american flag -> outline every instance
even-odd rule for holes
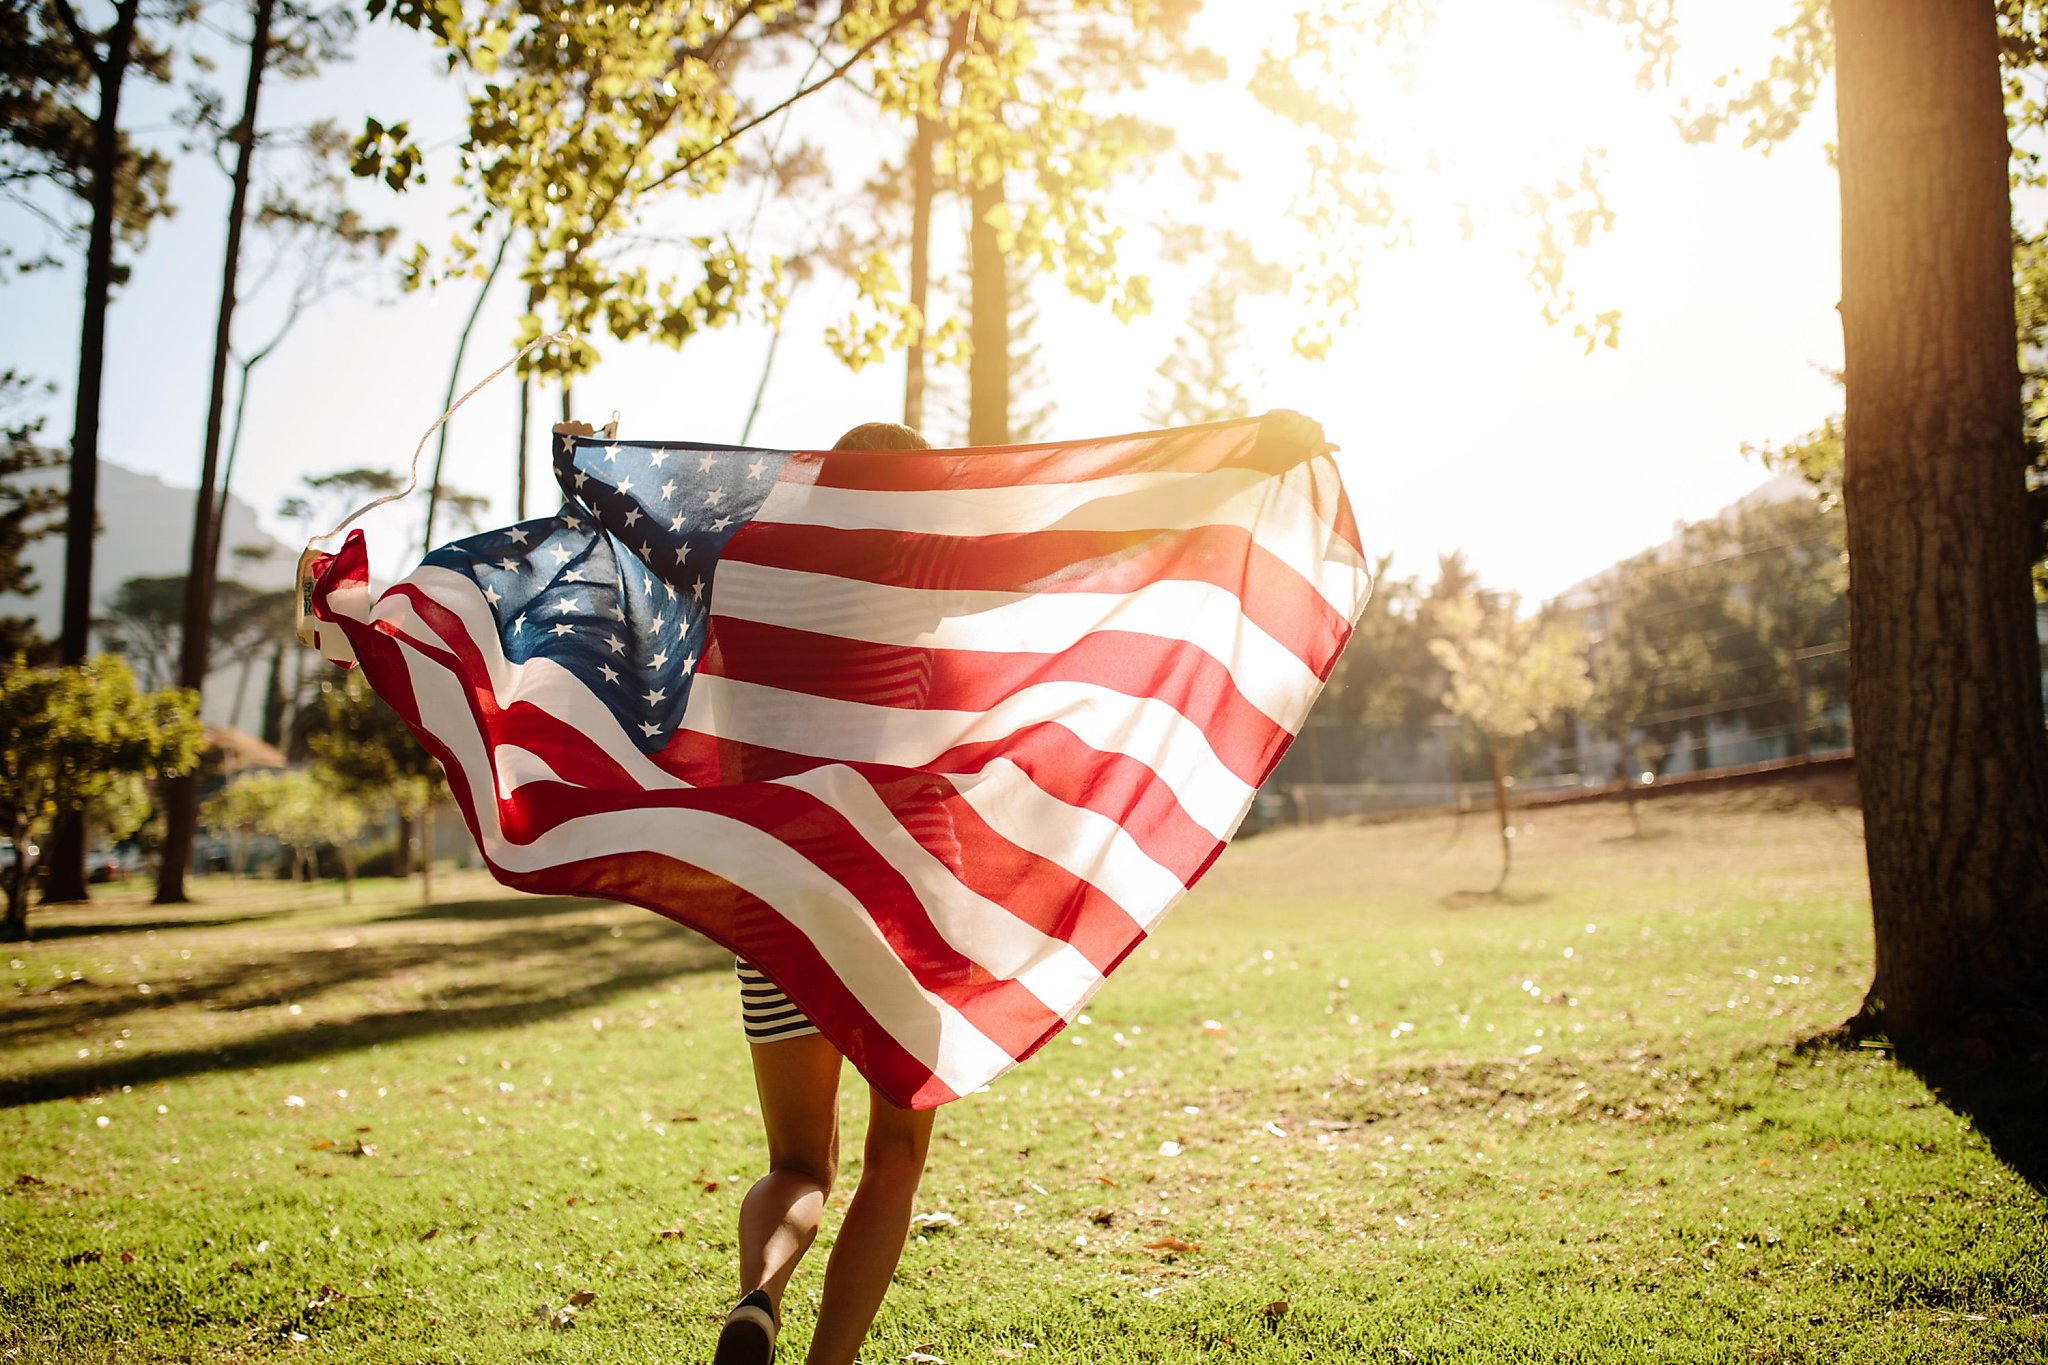
[[[437,758],[485,859],[502,883],[532,891],[606,897],[651,908],[727,946],[769,975],[868,1079],[898,1105],[927,1108],[980,1088],[1054,1037],[1222,851],[1332,670],[1369,591],[1368,569],[1334,463],[1309,423],[1277,416],[1115,438],[970,450],[813,453],[582,436],[558,438],[559,513],[451,543],[373,600],[361,532],[315,566],[314,613],[340,627],[355,662]]]

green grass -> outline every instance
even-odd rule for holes
[[[1979,1131],[1886,1057],[1797,1046],[1853,1011],[1869,973],[1868,912],[1856,813],[1764,796],[1667,798],[1647,808],[1647,838],[1604,805],[1537,812],[1521,829],[1511,899],[1488,900],[1494,844],[1484,816],[1277,833],[1242,843],[1101,993],[1082,1022],[1021,1069],[941,1113],[921,1209],[953,1216],[914,1238],[863,1359],[1162,1361],[2039,1361],[2048,1357],[2048,1201]],[[172,914],[117,891],[88,908],[38,912],[48,937],[5,953],[14,987],[0,1011],[0,1360],[701,1361],[732,1288],[735,1209],[762,1156],[728,958],[656,917],[625,907],[520,898],[458,873],[429,911],[388,885],[357,896],[202,882],[203,904]],[[815,1253],[792,1288],[783,1359],[799,1360],[824,1256]],[[584,1289],[597,1294],[565,1331],[534,1318]],[[858,1172],[854,1139],[825,1239]],[[856,1132],[864,1091],[849,1075],[845,1093]]]

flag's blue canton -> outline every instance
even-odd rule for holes
[[[558,436],[553,461],[567,501],[558,514],[452,543],[428,555],[426,563],[462,574],[477,583],[494,615],[504,652],[514,662],[545,657],[570,671],[607,704],[643,752],[661,749],[682,718],[694,671],[704,651],[715,567],[725,543],[754,516],[774,485],[790,453],[674,442],[639,442]]]

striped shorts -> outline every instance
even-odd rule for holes
[[[744,1030],[750,1043],[777,1041],[819,1032],[816,1027],[771,980],[744,959],[735,958],[736,970],[739,978]]]

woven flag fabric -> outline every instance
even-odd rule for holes
[[[314,566],[313,612],[339,626],[368,680],[437,758],[486,862],[507,886],[636,902],[710,936],[763,970],[894,1103],[925,1109],[982,1087],[1056,1035],[1222,851],[1332,670],[1370,589],[1366,560],[1336,468],[1312,423],[1275,416],[1082,442],[958,450],[812,453],[583,436],[556,438],[560,512],[440,547],[396,586],[372,596],[361,532]]]

